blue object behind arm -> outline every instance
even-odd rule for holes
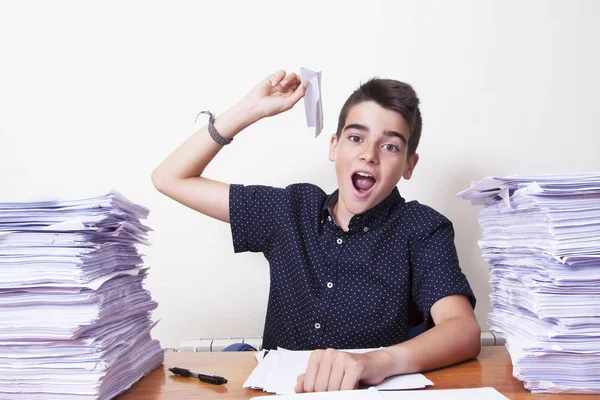
[[[245,343],[234,343],[230,345],[229,345],[222,349],[223,352],[246,351],[258,351],[254,347],[249,344]]]

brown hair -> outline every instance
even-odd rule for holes
[[[416,151],[420,140],[422,125],[421,113],[419,107],[419,100],[415,91],[409,84],[390,79],[373,78],[360,86],[357,90],[353,92],[344,104],[340,112],[336,134],[338,139],[345,125],[348,114],[350,110],[353,106],[366,101],[373,101],[384,108],[399,113],[403,117],[410,127],[410,137],[408,141],[408,156],[413,155]]]

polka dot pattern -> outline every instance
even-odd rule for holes
[[[230,185],[230,215],[234,252],[263,252],[270,265],[270,290],[262,346],[267,349],[285,348],[293,350],[305,350],[330,347],[340,349],[385,347],[405,341],[414,318],[424,320],[427,326],[433,325],[428,311],[436,301],[448,295],[461,294],[468,296],[474,307],[475,299],[466,278],[459,267],[454,241],[454,232],[451,222],[431,208],[414,201],[406,203],[396,189],[379,205],[351,219],[347,233],[335,224],[331,210],[337,199],[337,191],[329,196],[318,187],[310,184],[296,184],[284,188]]]

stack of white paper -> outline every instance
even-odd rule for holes
[[[272,350],[268,352],[262,351],[257,353],[258,364],[246,381],[243,386],[255,389],[261,389],[266,392],[281,394],[294,394],[298,376],[302,374],[306,371],[311,351],[292,351],[280,348],[277,350]],[[391,390],[423,388],[426,386],[431,386],[434,384],[421,374],[408,374],[388,378],[374,387],[379,390]],[[372,349],[344,350],[350,352],[361,353],[374,350]]]
[[[600,173],[591,174],[491,177],[472,184],[470,188],[457,194],[475,204],[486,204],[478,215],[484,238],[480,243],[484,256],[490,264],[491,302],[494,309],[489,318],[492,330],[505,337],[514,367],[514,375],[525,382],[525,387],[534,392],[600,392],[600,273]]]
[[[142,285],[147,271],[136,245],[147,244],[148,227],[139,221],[148,216],[148,210],[129,201],[119,193],[113,191],[97,197],[68,201],[51,201],[0,203],[0,398],[21,399],[111,399],[163,363],[163,352],[157,340],[151,339],[149,332],[152,327],[150,313],[157,305]]]

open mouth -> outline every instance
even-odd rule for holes
[[[372,189],[376,182],[376,179],[370,174],[363,172],[359,171],[352,175],[352,180],[354,188],[360,193],[365,193]]]

